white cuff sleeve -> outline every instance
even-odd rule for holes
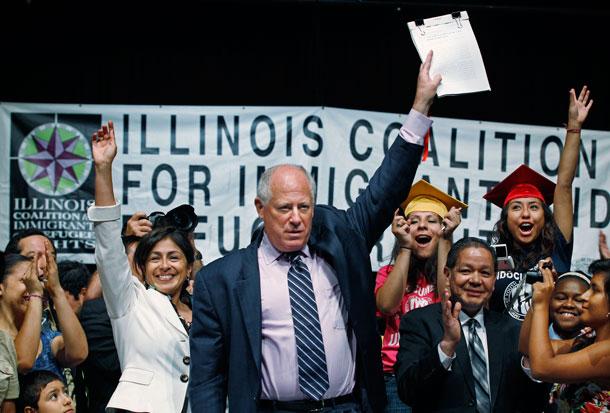
[[[437,347],[439,357],[441,364],[445,370],[450,371],[451,371],[452,364],[456,357],[456,356],[455,352],[452,357],[447,356],[442,350],[439,343]]]
[[[105,206],[99,207],[94,204],[90,206],[87,212],[88,217],[91,221],[96,222],[103,222],[117,220],[121,218],[121,205],[119,201],[115,200],[116,204],[112,206]]]
[[[521,367],[524,373],[533,381],[537,383],[544,383],[541,381],[533,378],[531,374],[531,369],[526,367],[525,368],[524,362],[525,356],[522,356],[521,359]]]
[[[400,136],[407,142],[423,146],[427,133],[433,122],[430,118],[413,109],[412,108],[405,122],[400,130]]]

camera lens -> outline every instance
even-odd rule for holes
[[[150,214],[147,218],[151,223],[153,229],[160,227],[164,225],[165,218],[165,214],[164,213],[159,211],[155,211]]]
[[[174,226],[179,229],[186,232],[192,232],[198,224],[197,217],[194,212],[194,208],[190,205],[184,204],[168,212],[167,217],[168,221],[167,224]]]

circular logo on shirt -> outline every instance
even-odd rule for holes
[[[514,295],[517,294],[517,290],[520,280],[518,280],[510,283],[505,289],[503,298],[504,304],[508,311],[509,315],[518,320],[523,321],[528,310],[529,311],[531,299],[527,298],[531,296],[532,288],[530,284],[524,284],[520,291],[518,292],[518,296],[509,309],[509,306],[513,300]]]

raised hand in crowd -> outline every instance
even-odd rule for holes
[[[401,214],[399,213],[400,209],[396,209],[392,223],[391,230],[396,240],[398,250],[392,270],[390,274],[398,276],[388,276],[384,283],[379,289],[376,295],[376,304],[380,313],[388,315],[395,314],[402,302],[409,271],[409,264],[412,251],[413,238],[410,229],[411,222]]]
[[[440,84],[442,79],[440,74],[436,74],[432,79],[430,76],[430,68],[433,56],[433,51],[431,50],[428,54],[425,61],[420,66],[417,84],[415,100],[414,99],[413,108],[422,114],[427,115],[436,94],[437,89]]]
[[[577,98],[574,88],[569,91],[569,101],[568,120],[566,138],[560,160],[558,169],[557,182],[554,195],[554,204],[553,215],[556,223],[567,241],[571,241],[573,226],[573,211],[572,186],[578,161],[580,144],[580,136],[581,128],[588,115],[590,109],[593,103],[593,99],[589,100],[590,92],[585,85]]]
[[[461,303],[456,301],[454,304],[450,299],[450,294],[448,289],[445,289],[441,298],[442,314],[442,318],[444,330],[444,335],[442,340],[439,344],[441,349],[448,357],[453,357],[455,349],[461,338],[461,324],[459,318],[459,314],[461,310]]]
[[[592,98],[589,101],[590,92],[586,86],[584,86],[577,98],[574,88],[570,90],[569,119],[568,126],[567,124],[568,129],[580,128],[586,119],[593,102]]]
[[[124,235],[128,236],[133,235],[140,237],[144,236],[152,230],[152,222],[147,219],[148,215],[144,212],[139,211],[133,214],[127,222]]]
[[[117,147],[113,122],[109,120],[108,126],[104,125],[92,137],[92,152],[95,169],[95,206],[111,206],[115,205],[114,191],[112,184],[112,163],[117,153]]]
[[[85,360],[88,354],[88,349],[86,337],[84,332],[77,317],[69,303],[59,280],[57,265],[55,257],[51,252],[51,245],[49,241],[45,239],[45,252],[47,264],[44,270],[44,284],[53,302],[62,334],[54,339],[51,344],[52,351],[59,364],[64,367],[73,367],[79,364]]]
[[[27,309],[20,323],[19,320],[14,320],[11,330],[18,358],[18,369],[19,373],[24,374],[31,370],[35,362],[39,348],[41,329],[41,323],[44,297],[43,286],[38,277],[41,253],[36,251],[23,276],[23,281],[27,290]],[[9,289],[7,283],[3,288],[3,294],[7,294]],[[15,314],[11,314],[18,316],[14,318],[22,318]],[[5,277],[11,276],[8,273]]]
[[[102,287],[101,283],[97,269],[96,269],[90,278],[85,297],[85,301],[89,301],[101,297],[103,294]]]
[[[604,234],[602,230],[600,230],[599,237],[599,247],[600,257],[603,259],[610,259],[610,250],[607,243],[607,239],[605,234]]]
[[[451,248],[453,241],[453,234],[455,230],[461,223],[461,208],[454,207],[453,205],[442,220],[442,225],[438,233],[439,239],[437,254],[437,274],[443,274],[443,270],[445,266],[448,253]],[[446,277],[442,276],[437,276],[437,291],[443,291],[448,287]]]

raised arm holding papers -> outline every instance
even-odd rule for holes
[[[469,20],[467,12],[463,11],[427,19],[411,21],[408,25],[411,37],[423,62],[429,51],[434,50],[434,56],[430,70],[430,75],[442,74],[442,81],[436,93],[439,97],[450,95],[464,94],[491,90],[487,77],[481,54]]]

